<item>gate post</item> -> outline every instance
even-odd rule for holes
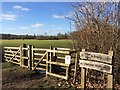
[[[22,67],[23,62],[22,64],[23,60],[22,62],[23,58],[22,60],[23,52],[22,48],[23,46],[23,45],[21,45],[20,48],[20,66]]]
[[[55,52],[53,53],[54,59],[55,61],[57,57]],[[57,50],[57,48],[52,49],[55,50]]]
[[[28,45],[28,70],[31,70],[32,69],[31,64],[32,60],[31,55],[32,57],[31,52],[31,45]]]
[[[4,52],[4,48],[5,47],[1,46],[2,49],[1,54],[1,60],[2,58],[1,62],[6,61],[3,59],[5,59],[4,55],[5,57]]]
[[[22,67],[26,66],[25,65],[25,61],[24,57],[26,57],[26,53],[27,54],[25,49],[23,48],[26,48],[26,44],[21,45],[23,46],[22,49],[22,60],[21,64],[22,62]]]
[[[31,50],[32,56],[31,60],[32,58],[32,70],[34,70],[34,49],[33,51],[34,47],[33,45],[31,48],[32,52]]]
[[[48,75],[49,65],[48,63],[49,59],[49,52],[47,52],[46,59],[46,80],[48,77],[47,73]]]
[[[50,52],[50,63],[52,60],[53,54],[54,53]],[[50,74],[52,70],[52,68],[51,63],[50,65]],[[52,46],[50,46],[50,50],[53,50]]]

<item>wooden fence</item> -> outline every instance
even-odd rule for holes
[[[24,44],[19,47],[3,47],[4,55],[4,59],[5,61],[14,63],[19,65],[22,67],[28,68],[30,70],[45,70],[46,72],[46,78],[48,78],[48,75],[54,76],[60,78],[67,80],[68,80],[69,76],[70,63],[74,63],[75,65],[73,72],[74,70],[74,81],[73,81],[75,84],[77,73],[76,75],[78,65],[81,69],[81,88],[85,89],[86,83],[86,68],[97,70],[103,72],[108,73],[108,79],[107,88],[113,88],[113,62],[112,58],[113,54],[113,51],[109,51],[108,54],[97,53],[91,52],[86,52],[83,48],[79,55],[78,52],[73,50],[71,52],[71,49],[67,48],[56,48],[50,47],[49,49],[35,48],[34,46],[30,45],[28,45]],[[62,72],[62,74],[60,73],[58,72]],[[57,71],[57,72],[55,71],[56,69]],[[62,70],[64,71],[59,71]]]
[[[29,45],[24,44],[19,47],[3,47],[4,53],[4,59],[5,61],[14,63],[20,65],[22,67],[28,68],[30,70],[46,70],[46,79],[48,75],[50,75],[65,79],[67,80],[68,78],[69,64],[66,64],[65,61],[65,57],[66,55],[70,55],[71,54],[70,51],[72,51],[68,48],[54,48],[50,47],[50,49],[37,48],[33,47],[35,46]],[[64,73],[65,73],[64,75],[60,75],[58,72],[58,74],[54,72],[54,70],[57,66],[58,67],[61,69],[65,69]]]

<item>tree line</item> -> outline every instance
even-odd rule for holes
[[[0,34],[1,38],[2,39],[6,39],[10,40],[15,39],[24,39],[22,40],[26,39],[30,39],[43,40],[57,40],[64,39],[68,39],[68,34],[67,33],[63,34],[59,33],[56,35],[34,35],[36,34],[32,35],[27,35],[29,34],[25,35],[21,35],[9,34]]]

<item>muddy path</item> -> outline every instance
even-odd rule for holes
[[[14,88],[17,89],[23,89],[27,90],[32,88],[36,89],[43,88],[48,89],[52,88],[67,89],[65,90],[70,89],[79,89],[81,88],[80,83],[80,72],[77,73],[77,79],[74,85],[73,85],[72,81],[73,83],[73,77],[70,77],[69,83],[68,81],[55,77],[49,76],[48,75],[48,79],[46,79],[45,74],[45,73],[38,71],[40,72],[36,71],[32,71],[25,69],[27,68],[22,68],[19,66],[6,62],[3,64],[2,73],[2,88],[5,90],[10,90]],[[87,88],[88,88],[87,90],[91,88],[92,90],[94,87],[99,89],[100,89],[100,85],[96,84],[92,84],[92,83],[87,81]],[[115,85],[115,90],[119,90],[120,89],[120,85],[118,84]],[[97,80],[90,77],[89,80],[92,79],[91,81]],[[101,88],[103,89],[106,87]],[[69,73],[71,74],[73,73]],[[71,76],[73,75],[69,75]]]
[[[4,68],[2,70],[2,87],[3,89],[18,88],[22,88],[26,89],[33,88],[71,88],[68,83],[67,81],[54,77],[50,76],[49,77],[46,81],[45,73],[43,73],[36,71],[38,72],[34,71],[30,71],[25,68],[22,68],[18,66],[12,66],[14,67],[10,67]]]

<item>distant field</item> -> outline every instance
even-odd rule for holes
[[[32,45],[36,47],[45,48],[49,48],[50,46],[57,47],[62,47],[66,48],[64,47],[69,48],[71,47],[71,42],[73,41],[69,40],[32,40],[28,39],[30,40],[1,40],[2,42],[2,46],[19,46],[24,43],[25,44]]]

